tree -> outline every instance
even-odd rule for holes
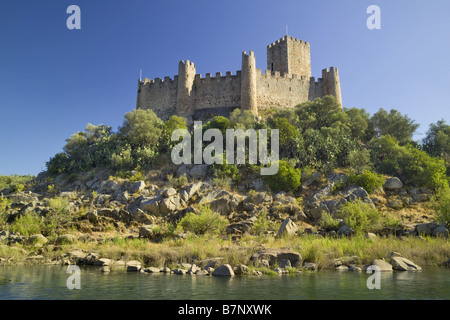
[[[168,120],[164,122],[163,129],[163,133],[160,140],[160,148],[161,152],[166,152],[170,150],[176,143],[171,141],[171,137],[173,132],[178,129],[186,129],[187,131],[187,122],[185,118],[174,115],[172,115]]]
[[[121,136],[130,143],[131,146],[135,148],[140,147],[151,147],[155,149],[157,148],[160,137],[163,131],[163,121],[157,117],[153,111],[149,109],[147,110],[137,109],[125,114],[125,118],[123,124],[119,129]]]
[[[279,129],[279,140],[280,156],[290,158],[298,156],[298,151],[299,145],[301,138],[301,136],[296,127],[289,123],[288,119],[280,117],[270,119],[270,126],[274,129]]]
[[[432,156],[439,157],[449,160],[450,156],[450,125],[446,124],[444,118],[435,124],[433,122],[430,126],[425,138],[423,140],[422,149]]]
[[[389,113],[381,107],[379,111],[372,116],[371,121],[379,138],[381,136],[389,135],[396,138],[400,145],[404,145],[411,142],[414,133],[420,125],[414,123],[407,115],[403,115],[398,111],[392,108]]]
[[[344,109],[349,118],[349,123],[348,123],[350,130],[352,136],[357,139],[366,142],[367,132],[369,128],[370,116],[364,109],[352,108],[350,109]]]

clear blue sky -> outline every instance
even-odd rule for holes
[[[326,0],[277,0],[168,1],[132,0],[125,1],[85,0],[50,0],[46,1],[24,0],[1,0],[0,8],[0,174],[36,174],[45,169],[45,162],[63,148],[66,139],[76,132],[84,129],[87,123],[111,125],[115,131],[122,122],[124,114],[135,107],[139,69],[143,69],[144,77],[152,78],[176,75],[179,60],[186,59],[196,62],[198,74],[241,70],[241,51],[255,50],[258,68],[266,69],[266,46],[285,35],[285,26],[289,25],[289,35],[308,41],[311,45],[313,77],[319,78],[323,68],[334,66],[339,68],[344,106],[364,108],[373,115],[380,107],[387,109],[395,108],[421,124],[415,139],[420,139],[428,129],[429,124],[443,118],[450,123],[450,0],[421,1],[403,0]],[[381,7],[381,30],[367,30],[367,7],[373,3]],[[67,7],[73,3],[81,8],[81,30],[67,30]]]

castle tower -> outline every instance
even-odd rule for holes
[[[241,110],[248,110],[252,111],[255,115],[258,114],[257,95],[256,67],[256,62],[254,52],[250,50],[250,53],[243,52],[242,57],[242,65],[241,88]]]
[[[178,116],[187,115],[192,113],[193,103],[191,95],[195,76],[196,72],[196,68],[194,63],[188,60],[180,61],[179,66],[178,75],[177,98],[177,104],[176,109]]]
[[[326,69],[322,70],[322,76],[324,87],[325,95],[331,95],[335,97],[340,105],[342,106],[342,100],[340,82],[339,77],[338,68],[332,67],[330,69]]]
[[[299,76],[305,76],[308,80],[311,76],[311,69],[310,46],[307,42],[288,36],[286,36],[267,46],[267,69],[273,72],[278,71],[282,74],[294,74]]]

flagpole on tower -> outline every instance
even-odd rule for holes
[[[142,69],[140,69],[140,81],[142,81]]]
[[[288,25],[286,25],[286,35],[288,35]]]

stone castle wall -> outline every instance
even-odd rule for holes
[[[342,106],[342,102],[338,68],[332,68],[322,70],[322,77],[316,81],[311,76],[310,48],[309,43],[287,36],[267,46],[267,64],[268,70],[262,71],[256,68],[256,60],[253,52],[242,54],[242,69],[234,75],[227,71],[225,76],[217,72],[214,77],[207,73],[204,77],[196,73],[195,64],[187,60],[179,62],[179,74],[172,79],[168,77],[161,79],[139,81],[138,87],[137,108],[152,109],[158,116],[164,120],[175,114],[196,120],[201,120],[200,116],[225,115],[235,108],[250,110],[256,114],[262,111],[274,108],[287,108],[294,107],[303,102],[312,100],[327,95],[334,95]]]

